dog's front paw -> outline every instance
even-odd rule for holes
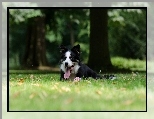
[[[75,79],[74,77],[74,82],[77,82],[81,80],[81,78],[77,77]]]

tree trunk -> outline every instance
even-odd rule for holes
[[[71,47],[73,47],[75,42],[74,34],[73,23],[70,19],[70,23],[69,21],[68,25],[69,23],[68,27],[69,25],[70,37],[70,41]]]
[[[35,68],[41,66],[46,66],[48,65],[46,57],[46,53],[45,36],[45,18],[43,17],[37,17],[29,19],[29,25],[27,31],[28,31],[27,38],[27,42],[26,46],[25,55],[23,63],[25,67],[31,68]]]
[[[109,69],[112,65],[110,59],[109,51],[108,40],[108,31],[107,27],[108,21],[107,9],[90,9],[90,51],[88,65],[92,68],[96,70],[101,70],[105,71]]]

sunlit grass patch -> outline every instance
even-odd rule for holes
[[[143,73],[134,74],[132,73],[130,74],[117,74],[117,79],[112,81],[110,80],[96,80],[90,79],[86,80],[82,80],[78,82],[66,81],[59,81],[59,74],[10,74],[9,78],[9,107],[10,111],[146,111],[146,75]]]
[[[114,66],[116,66],[120,68],[124,68],[133,70],[146,71],[146,61],[137,59],[129,59],[121,57],[113,57],[112,56],[111,61]]]

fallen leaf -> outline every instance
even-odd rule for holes
[[[30,77],[30,79],[34,79],[34,75],[31,74]]]
[[[30,84],[34,86],[40,87],[41,85],[37,83],[33,84]]]
[[[17,98],[20,94],[22,92],[17,92],[13,94],[13,98]]]
[[[132,76],[135,77],[137,76],[137,73],[133,72],[132,71]]]
[[[55,85],[59,85],[58,81],[57,83],[56,81]]]
[[[25,82],[24,81],[23,77],[22,79],[21,77],[18,82],[21,83]]]
[[[98,91],[97,89],[96,94],[101,95],[102,95],[102,93],[99,89]]]
[[[51,89],[53,90],[58,89],[57,85],[54,85]]]
[[[45,91],[42,91],[42,93],[44,96],[45,97],[49,96],[48,95]]]
[[[73,102],[73,98],[68,98],[70,99],[65,100],[65,104],[69,104]]]
[[[61,87],[62,91],[69,92],[71,91],[70,88],[66,87],[62,87],[62,89]]]
[[[17,85],[19,86],[23,85],[23,82],[18,82]]]
[[[124,105],[129,105],[133,103],[133,100],[126,100],[125,102],[124,100]]]
[[[32,93],[29,97],[29,99],[31,99],[35,97],[36,95],[36,93]]]

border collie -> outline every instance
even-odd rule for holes
[[[64,46],[62,45],[58,48],[60,48],[61,58],[60,63],[60,67],[61,73],[60,80],[69,79],[74,79],[72,80],[77,81],[81,80],[81,78],[86,78],[91,77],[95,79],[109,79],[114,80],[116,77],[113,75],[105,75],[101,76],[96,73],[96,72],[91,69],[86,65],[81,63],[80,58],[80,46],[79,44],[75,46],[71,49],[68,49]]]

